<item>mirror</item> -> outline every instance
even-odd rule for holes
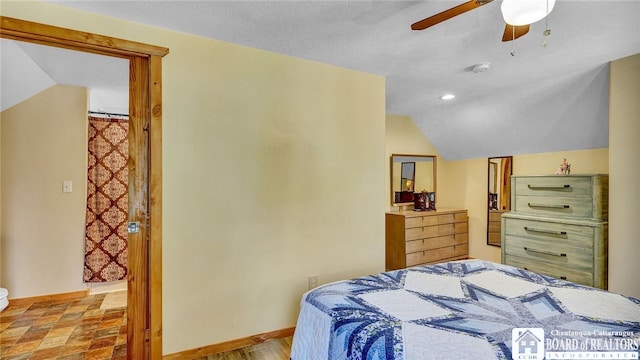
[[[487,217],[488,221],[487,240],[487,245],[501,246],[501,217],[503,213],[510,211],[511,205],[511,186],[512,164],[513,160],[511,155],[503,157],[493,157],[488,159],[488,186],[487,209],[488,213]]]
[[[413,192],[414,190],[415,171],[415,167],[416,163],[414,162],[401,162],[401,191],[409,191]]]
[[[390,173],[391,177],[391,206],[405,206],[414,204],[414,192],[420,192],[424,191],[434,193],[436,192],[436,156],[430,155],[420,155],[392,154],[391,159]],[[435,194],[432,202],[435,202]]]

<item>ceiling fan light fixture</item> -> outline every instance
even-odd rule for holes
[[[501,11],[504,19],[507,24],[518,26],[526,25],[534,23],[544,18],[553,10],[556,0],[503,0],[501,6]]]
[[[453,94],[445,94],[439,97],[441,98],[439,99],[444,100],[450,100],[455,98],[455,95]]]

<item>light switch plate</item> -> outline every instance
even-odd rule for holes
[[[72,191],[72,181],[63,181],[62,190],[65,193],[71,193]]]

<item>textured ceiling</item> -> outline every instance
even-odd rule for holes
[[[410,24],[459,4],[464,1],[101,1],[49,1],[57,4],[128,20],[381,75],[386,77],[386,106],[389,113],[411,116],[444,158],[450,160],[501,155],[608,147],[608,61],[640,53],[640,1],[584,1],[558,0],[548,22],[552,33],[545,48],[541,46],[545,20],[532,24],[530,33],[514,42],[500,42],[504,26],[498,0],[423,31],[410,31]],[[470,67],[480,62],[489,62],[492,68],[482,73],[473,73]],[[438,97],[446,92],[456,93],[456,99],[445,102]]]

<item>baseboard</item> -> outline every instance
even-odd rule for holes
[[[89,295],[89,289],[85,290],[72,292],[56,294],[44,295],[32,297],[9,299],[9,304],[15,306],[23,306],[35,303],[53,301],[61,300],[65,300],[85,297]]]
[[[163,360],[183,360],[200,358],[215,354],[238,349],[249,346],[260,344],[270,340],[284,338],[288,337],[293,335],[295,327],[283,329],[242,338],[229,341],[217,344],[210,345],[163,356]]]
[[[107,293],[123,291],[128,291],[128,285],[126,280],[121,280],[119,281],[100,283],[87,283],[88,289],[90,295],[102,294]]]

